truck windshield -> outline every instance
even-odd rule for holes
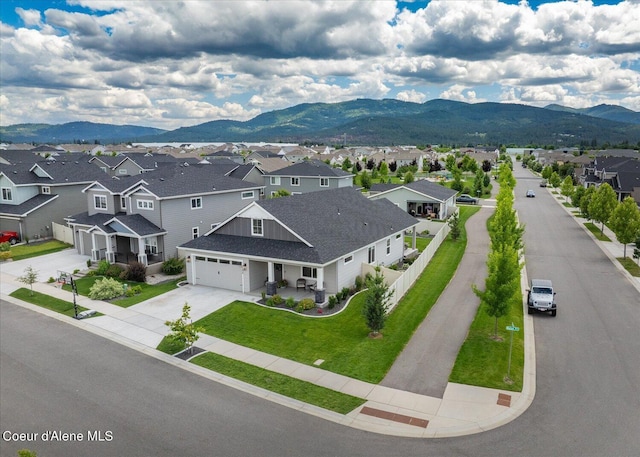
[[[534,287],[533,289],[533,293],[540,294],[550,294],[552,293],[552,289],[551,288],[541,287]]]

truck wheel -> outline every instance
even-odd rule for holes
[[[554,317],[556,316],[557,310],[552,310],[551,312],[551,316]]]
[[[15,238],[11,238],[10,240],[10,244],[13,245],[17,244],[18,240]]]

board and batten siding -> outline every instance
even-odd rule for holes
[[[216,231],[216,233],[221,234],[239,236],[252,237],[252,218],[242,217],[237,217]],[[263,236],[260,238],[289,241],[300,242],[293,234],[276,221],[267,219],[262,219],[263,223]]]
[[[162,224],[154,222],[168,232],[165,238],[165,258],[177,255],[177,247],[193,239],[193,228],[198,227],[200,236],[210,231],[212,224],[219,224],[243,208],[259,198],[259,191],[255,189],[253,199],[242,199],[240,195],[248,190],[226,193],[206,195],[202,195],[202,208],[196,209],[191,209],[191,197],[161,200],[159,206],[162,219]]]

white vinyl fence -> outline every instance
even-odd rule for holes
[[[389,313],[393,310],[400,300],[412,286],[431,260],[437,250],[450,232],[450,228],[448,224],[443,224],[432,240],[422,253],[418,256],[407,270],[401,271],[392,270],[384,267],[380,267],[382,273],[387,280],[389,285],[390,297],[388,308]],[[366,264],[363,267],[363,275],[370,273],[375,276],[375,266]]]
[[[53,222],[52,221],[53,237],[54,239],[73,245],[74,243],[73,235],[73,231],[71,228],[64,225]]]

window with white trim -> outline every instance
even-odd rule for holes
[[[102,195],[94,195],[94,208],[97,209],[107,209],[107,200],[106,196]]]
[[[241,197],[243,199],[250,199],[254,198],[254,191],[244,191],[246,192],[242,192]]]
[[[154,208],[154,202],[151,200],[137,200],[137,207],[138,209],[149,210],[153,210]]]
[[[302,267],[302,275],[303,277],[312,278],[317,278],[317,268],[307,267]]]
[[[202,202],[202,197],[193,197],[195,198],[191,198],[191,209],[201,209],[203,205]]]
[[[375,246],[370,246],[368,249],[368,263],[370,264],[375,262]]]
[[[353,255],[350,255],[344,258],[344,264],[347,264],[352,262],[353,260]]]
[[[298,177],[291,177],[291,185],[294,186],[299,186],[300,184],[300,178]]]
[[[158,249],[157,238],[155,237],[144,238],[145,253],[148,254],[156,255],[158,253]]]
[[[386,254],[389,255],[391,254],[391,240],[389,237],[386,241]]]
[[[199,237],[199,227],[193,227],[192,230],[192,238],[194,239]]]
[[[252,235],[257,236],[263,236],[263,220],[261,219],[251,219],[252,227]]]
[[[320,187],[329,187],[329,178],[323,177],[321,177],[320,180]]]
[[[270,179],[270,184],[273,185],[280,185],[280,177],[276,176],[271,176]]]
[[[122,168],[118,169],[118,174],[122,175],[126,175],[127,173],[127,169],[123,169]]]
[[[48,195],[51,194],[51,191],[49,186],[43,186],[41,189],[41,193],[44,194]]]
[[[1,193],[2,191],[2,200],[10,201],[14,200],[12,198],[12,189],[7,187],[3,188],[2,187]]]
[[[121,197],[120,199],[120,203],[121,209],[126,210],[126,197]]]

